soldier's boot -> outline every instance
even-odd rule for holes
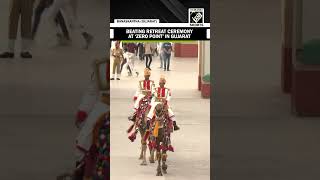
[[[128,117],[128,120],[131,121],[135,122],[136,117],[136,113],[132,114],[134,115]]]
[[[14,58],[14,53],[12,52],[5,52],[0,54],[0,58]]]
[[[84,49],[89,49],[90,45],[91,45],[94,38],[92,35],[86,32],[83,32],[82,35],[85,40],[86,43],[85,44]]]
[[[180,129],[177,124],[176,121],[173,121],[174,131],[176,131]]]

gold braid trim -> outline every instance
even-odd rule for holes
[[[156,122],[154,123],[156,123],[154,128],[153,135],[154,137],[158,137],[159,129],[159,122],[157,119]]]
[[[105,112],[107,113],[103,113],[98,119],[94,126],[92,133],[93,137],[92,135],[92,140],[93,144],[97,145],[98,146],[99,135],[99,131],[101,127],[102,127],[104,122],[103,121],[105,120],[105,116],[107,116],[108,115],[109,117],[109,112]]]

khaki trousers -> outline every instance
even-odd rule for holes
[[[31,39],[31,28],[32,24],[33,6],[34,0],[11,0],[10,5],[9,24],[9,39],[16,39],[17,37],[19,19],[21,16],[20,26],[21,24],[21,37],[24,39]]]
[[[116,72],[118,76],[119,74],[120,76],[120,69],[121,59],[119,58],[115,58],[113,64],[112,74],[114,75]],[[117,72],[116,70],[117,68]]]

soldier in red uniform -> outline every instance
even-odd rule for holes
[[[174,128],[174,130],[178,130],[180,129],[176,123],[175,116],[169,104],[169,102],[171,99],[171,91],[170,89],[165,87],[166,79],[163,77],[161,77],[159,81],[159,87],[158,87],[155,89],[153,97],[151,101],[151,108],[148,114],[148,118],[149,120],[153,118],[155,107],[158,104],[162,102],[168,107],[168,113],[170,120],[172,120]]]
[[[137,111],[139,107],[139,103],[141,99],[147,95],[152,95],[154,90],[155,85],[153,80],[150,80],[151,71],[147,68],[144,71],[144,75],[145,79],[140,81],[139,82],[138,90],[136,92],[134,96],[134,107],[133,111],[134,111],[133,115],[128,118],[129,120],[133,121],[135,120],[136,112]]]

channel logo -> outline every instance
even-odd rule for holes
[[[188,13],[189,16],[188,17],[190,25],[192,25],[199,26],[199,25],[204,23],[204,8],[189,8]]]

